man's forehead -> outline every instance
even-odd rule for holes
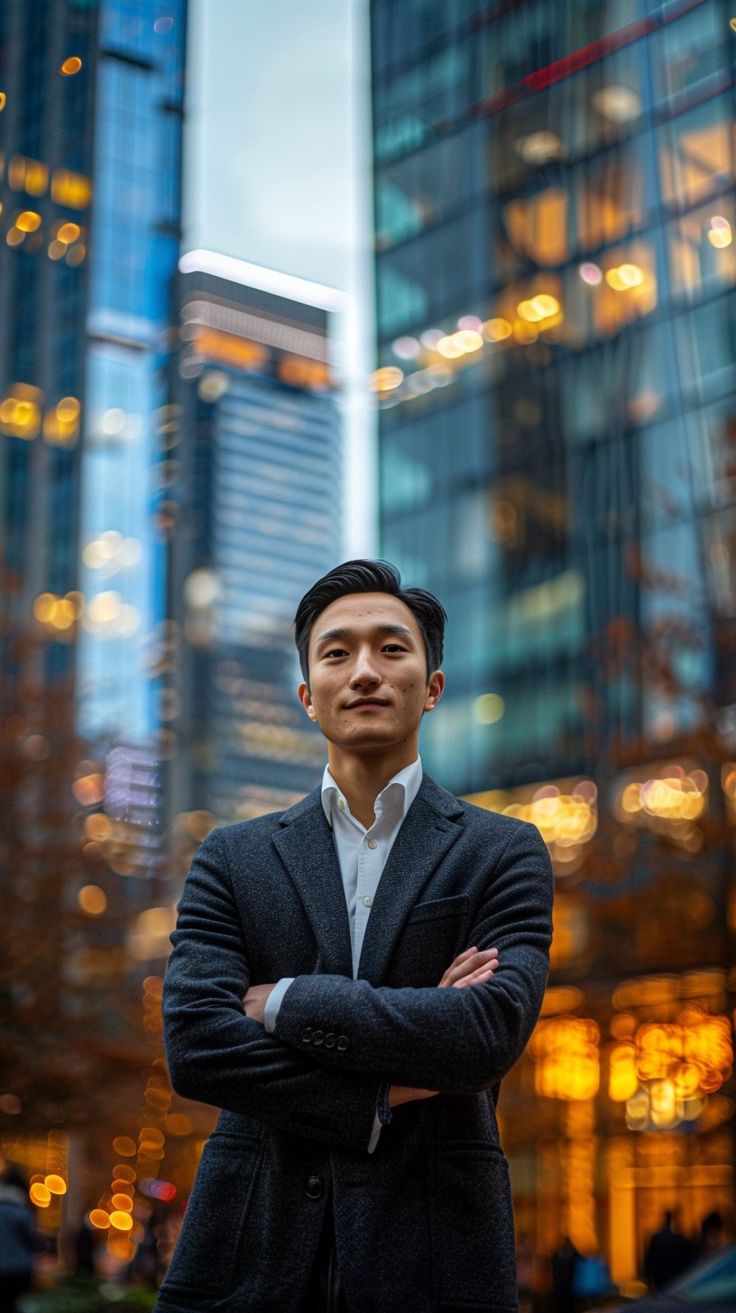
[[[350,630],[365,630],[388,626],[401,626],[416,638],[421,640],[421,631],[411,610],[402,600],[389,594],[378,592],[347,594],[330,603],[315,620],[311,636],[313,641],[318,641],[322,635],[335,629]]]

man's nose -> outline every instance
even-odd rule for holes
[[[350,686],[354,688],[373,687],[380,683],[381,677],[370,649],[362,649],[357,653],[350,677]]]

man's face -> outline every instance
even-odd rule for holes
[[[351,593],[328,605],[316,619],[311,631],[308,651],[309,685],[300,685],[299,696],[310,718],[315,720],[330,743],[349,751],[379,751],[416,743],[422,715],[435,707],[444,686],[444,676],[438,671],[428,675],[425,648],[420,628],[408,605],[387,593]]]

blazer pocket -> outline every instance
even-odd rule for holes
[[[468,895],[458,895],[428,901],[416,904],[406,920],[407,926],[418,922],[466,914],[470,907],[470,899]]]
[[[192,1193],[186,1208],[181,1232],[165,1283],[167,1287],[227,1292],[231,1289],[238,1264],[243,1233],[260,1165],[262,1146],[257,1140],[248,1137],[215,1132],[205,1146]]]

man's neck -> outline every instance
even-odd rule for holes
[[[397,773],[417,760],[417,745],[402,745],[401,750],[394,753],[359,756],[353,753],[342,752],[330,743],[328,751],[328,762],[330,773],[347,801],[352,815],[368,830],[375,820],[375,800],[382,790]]]

